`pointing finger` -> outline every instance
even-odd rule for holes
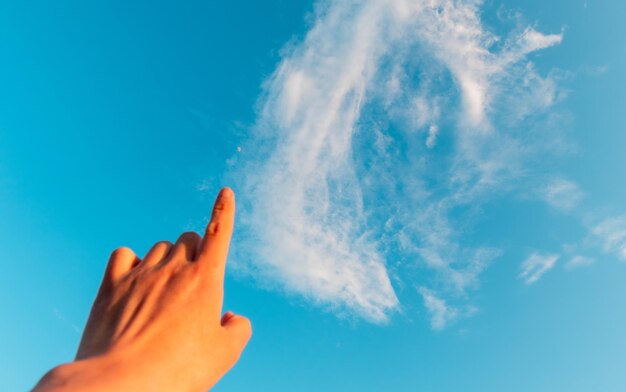
[[[231,237],[233,230],[235,210],[235,201],[234,192],[229,188],[223,188],[220,192],[214,205],[211,219],[208,225],[201,245],[199,254],[197,258],[199,262],[209,266],[217,274],[216,278],[223,280],[226,261]]]

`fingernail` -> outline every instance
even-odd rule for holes
[[[233,192],[230,188],[226,187],[220,191],[219,197],[223,199],[227,199],[232,197],[233,196]]]

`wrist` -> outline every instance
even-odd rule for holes
[[[52,369],[45,374],[33,390],[35,392],[56,392],[91,391],[95,392],[115,390],[112,382],[118,383],[125,378],[119,366],[107,356],[99,356],[62,364]]]
[[[165,377],[163,373],[155,372],[154,362],[143,357],[132,356],[127,352],[119,354],[109,353],[59,365],[46,373],[31,392],[76,392],[145,391],[176,390],[184,390],[197,391],[207,389],[199,384],[189,385],[190,379],[177,379],[176,375]]]

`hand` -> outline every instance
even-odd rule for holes
[[[247,318],[228,312],[222,316],[223,284],[227,254],[234,223],[235,204],[233,191],[225,187],[218,196],[204,238],[193,232],[182,234],[175,243],[157,242],[141,260],[128,248],[118,248],[112,254],[88,321],[74,362],[55,368],[42,379],[34,390],[145,391],[200,391],[209,389],[236,363],[251,335],[251,325]]]

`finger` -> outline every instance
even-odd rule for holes
[[[200,249],[200,253],[198,257],[199,262],[211,267],[219,280],[223,280],[225,266],[231,237],[233,230],[235,211],[235,201],[234,192],[229,188],[223,188],[220,192],[214,205],[211,219],[207,227]]]
[[[145,255],[141,264],[145,266],[152,266],[157,264],[163,260],[169,255],[170,251],[173,246],[171,242],[167,241],[160,241],[155,244]]]
[[[141,261],[132,250],[126,247],[122,247],[112,251],[105,274],[105,278],[108,282],[112,282],[118,279],[129,271]]]
[[[230,319],[236,315],[233,312],[229,311],[227,311],[222,317],[221,321],[221,325],[224,326],[229,320]]]
[[[226,312],[222,318],[222,326],[229,334],[234,343],[242,350],[247,344],[252,334],[252,328],[250,320],[243,316],[234,314],[233,312]]]
[[[179,237],[174,246],[171,252],[173,259],[178,258],[183,258],[188,261],[192,261],[195,260],[202,239],[197,233],[193,232],[185,232]]]

